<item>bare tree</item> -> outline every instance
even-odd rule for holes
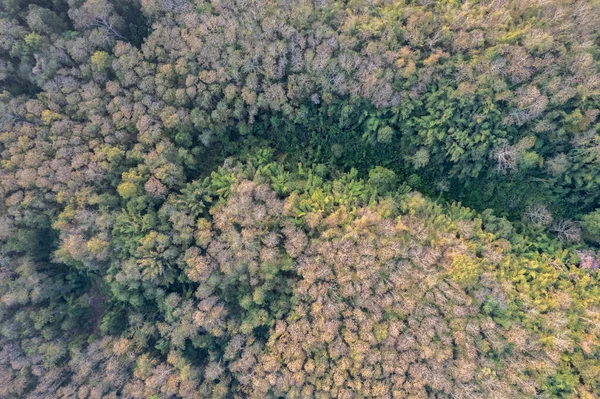
[[[552,232],[556,233],[559,240],[563,242],[572,243],[580,241],[581,237],[581,228],[579,225],[579,223],[569,219],[564,219],[556,223],[551,229]]]
[[[527,208],[524,213],[523,216],[534,225],[540,227],[549,225],[553,219],[551,214],[548,210],[546,206],[541,204],[534,204]]]
[[[115,28],[113,24],[108,18],[109,17],[102,15],[104,16],[96,16],[93,21],[93,25],[102,28],[110,35],[120,40],[127,41],[127,39],[118,32]]]
[[[497,163],[497,169],[505,174],[508,171],[516,169],[517,163],[517,156],[518,152],[516,148],[506,143],[504,143],[495,149],[493,153],[493,158]]]

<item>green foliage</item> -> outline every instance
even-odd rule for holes
[[[109,67],[111,62],[111,58],[109,54],[106,52],[102,51],[98,51],[91,55],[91,61],[97,71],[103,71],[105,70]]]
[[[127,199],[133,197],[137,194],[137,188],[135,184],[131,182],[122,182],[117,188],[119,195],[125,199]]]
[[[513,225],[504,218],[500,218],[493,215],[493,211],[489,209],[481,213],[480,217],[483,223],[483,227],[486,232],[489,232],[500,238],[510,239],[513,234]]]
[[[36,33],[32,32],[27,35],[24,39],[27,46],[33,51],[35,51],[39,49],[42,44],[44,40],[42,36]]]
[[[596,209],[595,211],[583,216],[582,221],[582,227],[590,234],[594,236],[600,236],[600,209]]]
[[[371,186],[377,190],[377,192],[383,195],[387,194],[392,191],[397,187],[397,178],[396,174],[392,171],[381,166],[377,166],[369,171],[369,177],[368,182]]]
[[[183,398],[266,397],[497,397],[600,398],[600,286],[599,282],[600,204],[599,66],[600,4],[596,2],[459,1],[323,2],[310,3],[65,0],[2,0],[0,7],[0,263],[0,398],[72,397]]]
[[[391,143],[393,139],[393,129],[389,126],[380,127],[377,133],[377,142],[380,143]]]
[[[449,276],[458,283],[468,286],[473,286],[478,280],[478,278],[482,271],[482,267],[480,263],[473,259],[467,256],[456,256],[451,265]]]

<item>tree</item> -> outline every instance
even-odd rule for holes
[[[369,171],[369,178],[368,183],[377,189],[378,193],[383,195],[388,193],[392,191],[396,188],[397,180],[396,174],[392,171],[381,166],[377,166]]]
[[[99,71],[103,71],[107,69],[110,65],[111,60],[109,54],[103,51],[96,51],[91,57],[91,61],[95,68]]]
[[[551,223],[553,219],[551,213],[547,209],[545,205],[541,204],[534,204],[527,208],[523,214],[525,218],[535,226],[542,227],[547,226]]]

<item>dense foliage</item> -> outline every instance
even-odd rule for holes
[[[79,198],[72,198],[53,226],[60,231],[61,243],[52,261],[37,260],[25,254],[4,265],[2,351],[5,396],[114,397],[272,397],[531,397],[593,397],[600,392],[600,323],[600,294],[597,271],[573,250],[551,249],[556,242],[545,238],[533,245],[514,232],[509,222],[486,213],[482,216],[456,205],[442,207],[403,186],[390,191],[394,173],[377,167],[367,182],[356,178],[356,172],[333,177],[323,167],[301,168],[292,173],[269,161],[270,151],[262,151],[247,164],[227,164],[202,181],[195,181],[159,200],[151,194],[132,196],[121,185],[122,202],[93,209]],[[85,226],[74,219],[96,221]]]
[[[600,4],[597,0],[391,1],[147,0],[0,0],[0,398],[330,397],[443,398],[600,397],[600,277],[596,250],[600,243]]]

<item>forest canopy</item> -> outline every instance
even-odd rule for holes
[[[600,15],[599,1],[259,0],[0,0],[0,397],[13,398],[537,398],[600,398]]]

